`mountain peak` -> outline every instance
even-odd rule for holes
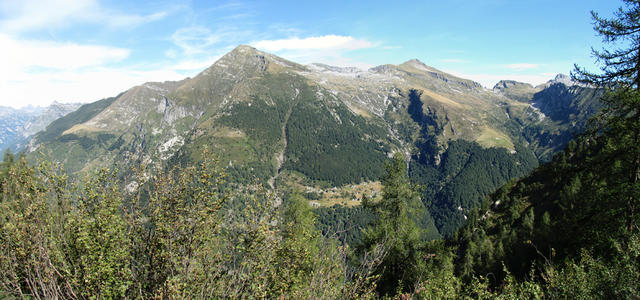
[[[558,73],[552,81],[562,83],[568,86],[573,85],[574,83],[571,78],[571,77],[565,74],[561,74],[561,72],[559,75]]]
[[[238,68],[243,69],[247,72],[259,71],[263,72],[268,70],[274,70],[273,66],[276,65],[281,67],[275,67],[275,69],[287,68],[300,69],[305,69],[302,66],[279,57],[259,50],[253,47],[246,45],[240,45],[235,48],[216,61],[212,67],[216,67],[225,69],[230,68],[237,69],[232,73],[237,73]]]
[[[528,102],[532,98],[534,93],[538,90],[528,83],[520,82],[513,80],[501,80],[495,84],[492,90],[494,93],[505,96],[512,99],[523,102]]]
[[[533,86],[532,85],[528,83],[520,82],[513,80],[500,80],[499,82],[494,85],[493,90],[495,91],[502,90],[510,88],[518,87],[533,88]]]
[[[417,59],[413,59],[409,60],[400,65],[401,66],[409,66],[420,70],[427,71],[434,71],[433,68],[427,65],[421,61]]]
[[[229,52],[231,53],[248,54],[252,54],[263,53],[251,46],[247,45],[239,45],[231,51]]]
[[[568,87],[576,85],[579,85],[579,83],[572,80],[572,79],[569,75],[563,74],[560,73],[555,76],[554,79],[550,80],[543,84],[541,86],[548,87],[552,85],[560,83]]]
[[[409,60],[404,63],[416,64],[423,65],[427,66],[423,62],[416,58]]]
[[[239,60],[254,59],[260,57],[264,58],[267,54],[256,49],[256,48],[246,45],[239,45],[231,51],[224,55],[220,60]]]

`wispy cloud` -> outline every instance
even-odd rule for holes
[[[231,28],[224,28],[212,31],[206,27],[198,26],[179,28],[171,35],[171,41],[181,50],[183,55],[188,56],[195,56],[205,54],[211,54],[211,52],[219,51],[224,48],[232,48],[238,45],[237,43],[251,34],[250,32]],[[170,49],[166,53],[169,57],[177,55],[175,51]]]
[[[22,0],[18,1],[6,1],[0,2],[0,28],[7,32],[23,32],[54,28],[68,27],[76,23],[88,23],[97,24],[109,27],[132,27],[159,20],[167,16],[168,13],[163,11],[144,15],[131,14],[114,11],[100,5],[97,0]]]
[[[150,81],[180,80],[186,77],[183,73],[163,68],[146,70],[133,67],[94,67],[76,71],[58,70],[48,70],[19,77],[14,80],[0,80],[0,88],[3,92],[3,97],[0,101],[0,105],[7,105],[15,107],[20,107],[28,104],[37,105],[47,105],[56,100],[60,102],[86,102],[95,101],[108,96],[114,96],[134,86]]]
[[[538,68],[539,66],[538,64],[524,63],[516,63],[512,64],[509,64],[505,65],[505,67],[512,70],[516,70],[518,71],[534,69]]]
[[[46,41],[16,39],[4,34],[0,34],[0,48],[4,52],[0,59],[0,89],[3,93],[2,105],[20,106],[28,103],[44,105],[54,100],[68,101],[71,97],[74,101],[85,100],[97,100],[93,98],[86,98],[102,90],[107,86],[111,87],[111,81],[102,80],[118,80],[116,76],[112,76],[108,73],[100,74],[110,67],[106,67],[129,57],[130,53],[129,49],[97,45],[87,45],[72,43],[61,43]],[[81,95],[85,98],[74,98]]]
[[[270,24],[267,28],[267,33],[276,34],[281,34],[285,36],[298,36],[302,34],[303,32],[301,29],[294,26],[288,25],[290,24],[274,23],[276,24]]]
[[[442,59],[441,61],[445,63],[463,63],[468,62],[462,59],[451,58],[449,59]]]
[[[102,65],[108,63],[120,61],[128,57],[130,53],[128,49],[98,45],[84,45],[72,43],[60,43],[48,41],[30,40],[23,40],[15,39],[7,35],[0,34],[0,47],[4,53],[0,58],[3,71],[7,73],[7,70],[16,71],[27,70],[30,68],[46,68],[70,70],[91,66]]]
[[[255,14],[251,13],[237,13],[239,14],[235,14],[224,16],[219,18],[219,20],[228,21],[232,21],[244,19],[247,19],[255,16]]]
[[[185,28],[182,28],[175,31],[171,38],[174,44],[178,46],[187,56],[204,52],[209,47],[220,41],[222,37],[222,34],[216,34],[212,32],[207,28],[203,27],[189,27]]]
[[[539,84],[544,83],[553,78],[553,76],[549,76],[549,73],[524,74],[504,73],[500,74],[480,73],[473,73],[459,72],[455,70],[443,70],[446,72],[462,78],[465,78],[473,80],[483,85],[484,87],[491,88],[500,80],[513,80],[528,83],[534,85],[534,86]]]
[[[246,6],[244,3],[236,1],[232,1],[216,6],[212,7],[211,10],[235,10],[245,8]]]
[[[139,26],[146,23],[149,23],[160,20],[166,17],[168,13],[163,11],[145,15],[130,15],[116,14],[108,16],[109,20],[106,24],[112,27],[132,27]]]
[[[276,52],[286,50],[298,50],[321,49],[329,49],[354,50],[373,47],[375,44],[369,41],[356,39],[350,36],[330,35],[302,38],[293,38],[273,40],[263,40],[252,43],[253,46],[262,50]]]
[[[190,59],[179,61],[166,67],[169,70],[182,72],[183,71],[189,71],[198,72],[203,70],[210,66],[222,56],[222,54],[216,55],[198,59]]]
[[[120,63],[130,57],[130,49],[98,45],[53,42],[49,41],[16,39],[4,34],[0,34],[0,48],[4,52],[0,57],[0,90],[4,92],[0,104],[18,107],[28,104],[46,105],[55,100],[62,102],[81,102],[94,101],[104,97],[115,95],[133,86],[151,81],[179,80],[196,74],[212,64],[220,55],[214,55],[161,62],[151,65],[143,64],[124,65]]]
[[[261,40],[250,43],[253,46],[261,50],[277,54],[285,58],[301,63],[313,63],[311,62],[323,63],[336,66],[353,66],[363,68],[368,68],[373,66],[371,64],[365,63],[349,58],[348,53],[351,51],[379,47],[378,43],[373,42],[362,39],[358,39],[351,36],[333,35],[324,35],[322,36],[314,36],[301,38],[297,37],[284,39],[268,40]]]

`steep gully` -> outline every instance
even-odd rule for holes
[[[267,181],[271,189],[275,189],[275,181],[279,176],[281,172],[285,157],[285,153],[287,148],[287,129],[288,122],[294,108],[297,104],[298,97],[299,93],[299,89],[295,89],[296,92],[291,104],[285,115],[281,131],[282,150],[276,153],[276,163],[275,174]]]

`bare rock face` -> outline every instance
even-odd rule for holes
[[[497,94],[512,99],[523,102],[527,102],[531,100],[534,94],[540,90],[539,88],[534,88],[531,84],[519,82],[512,80],[501,80],[493,87],[492,91]]]
[[[557,74],[555,78],[552,80],[548,82],[552,84],[557,83],[561,83],[567,86],[570,86],[578,84],[572,80],[571,77],[565,74]]]
[[[502,91],[509,89],[516,88],[528,88],[532,89],[533,87],[531,84],[519,82],[512,80],[500,80],[493,88],[493,90],[497,92]]]

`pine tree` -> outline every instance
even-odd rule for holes
[[[597,126],[590,132],[592,136],[589,142],[601,145],[592,164],[595,173],[607,173],[608,205],[620,208],[624,207],[624,212],[614,215],[624,221],[628,232],[637,231],[640,200],[640,0],[624,0],[625,7],[619,9],[612,19],[602,18],[593,11],[594,29],[612,49],[591,50],[598,62],[602,63],[601,73],[591,73],[577,66],[571,76],[580,81],[607,89],[609,93],[602,99],[606,106],[597,118]]]
[[[635,89],[640,88],[640,1],[636,0],[622,0],[625,4],[625,8],[621,8],[614,14],[614,18],[608,19],[600,17],[598,13],[592,11],[592,16],[594,20],[594,30],[601,36],[606,44],[617,46],[622,45],[618,48],[597,50],[592,49],[592,54],[597,60],[603,64],[601,69],[602,73],[592,73],[576,65],[572,76],[577,79],[583,82],[600,86],[606,86],[614,83]]]
[[[377,285],[378,292],[384,295],[389,295],[399,290],[406,291],[412,290],[415,284],[420,282],[425,266],[421,251],[422,243],[420,230],[412,217],[417,210],[427,214],[420,200],[420,194],[416,186],[409,181],[406,163],[401,154],[397,153],[385,167],[386,173],[382,180],[382,199],[378,202],[369,204],[375,211],[378,218],[364,233],[363,242],[360,248],[360,252],[370,251],[378,245],[383,245],[386,251],[386,255],[375,272],[379,278]]]

